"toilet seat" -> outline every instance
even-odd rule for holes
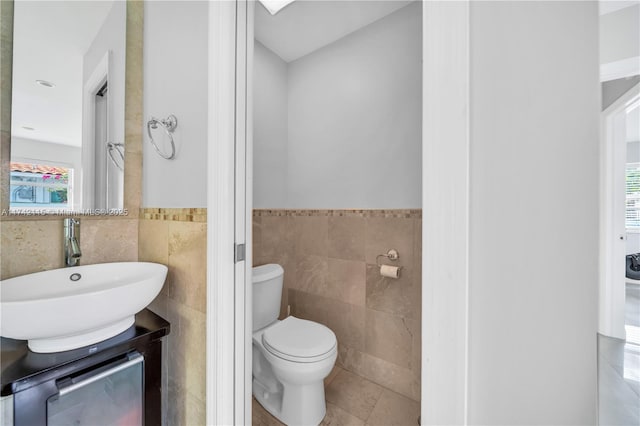
[[[290,316],[264,331],[262,335],[262,341],[263,345],[268,352],[277,357],[289,361],[301,363],[310,363],[320,361],[332,356],[336,349],[337,341],[335,334],[328,328],[320,324]]]

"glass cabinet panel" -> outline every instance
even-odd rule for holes
[[[61,426],[80,425],[93,426],[98,425],[139,426],[143,424],[143,358],[139,353],[122,362],[107,366],[62,383],[58,393],[47,400],[47,426]]]

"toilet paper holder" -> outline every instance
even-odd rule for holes
[[[377,255],[376,259],[376,263],[379,267],[383,265],[379,262],[380,257],[385,257],[392,261],[395,261],[399,259],[399,255],[398,251],[394,249],[390,249],[386,254],[381,254]]]
[[[396,279],[400,277],[400,271],[402,270],[402,266],[397,266],[385,265],[380,263],[380,258],[385,257],[392,261],[396,261],[399,259],[399,255],[398,251],[394,249],[390,249],[386,254],[379,254],[376,258],[376,264],[380,269],[380,273],[383,277],[387,277]]]

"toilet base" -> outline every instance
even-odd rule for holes
[[[326,413],[326,408],[324,390],[324,384],[322,380],[318,382],[301,386],[290,384],[276,392],[271,392],[258,381],[254,377],[252,389],[254,397],[267,411],[279,420],[289,426],[296,426],[300,425],[309,426],[316,426],[322,421]]]

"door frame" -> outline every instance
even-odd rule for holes
[[[600,181],[600,260],[599,301],[599,333],[608,336],[624,340],[626,336],[624,324],[625,283],[624,260],[623,254],[626,255],[626,233],[624,221],[624,213],[620,207],[616,208],[620,203],[620,191],[623,191],[624,177],[618,163],[625,161],[626,143],[625,109],[640,96],[640,82],[626,92],[610,106],[601,113],[601,136],[600,154],[601,158]],[[621,149],[619,144],[625,144],[625,148]]]
[[[468,339],[469,155],[469,16],[470,0],[452,2],[423,2],[423,92],[430,96],[423,96],[423,198],[422,203],[423,217],[430,217],[423,225],[422,330],[422,393],[421,402],[422,424],[467,424]],[[207,424],[248,425],[251,418],[251,271],[252,151],[251,98],[254,0],[214,1],[209,1],[209,73],[207,257]],[[247,257],[242,267],[234,262],[234,244],[240,241],[246,244]],[[244,241],[240,240],[243,231],[237,227],[244,217]],[[451,214],[451,205],[456,205],[456,214]]]
[[[95,105],[94,98],[103,85],[109,82],[110,75],[113,75],[112,69],[113,65],[112,52],[108,49],[94,69],[84,85],[82,102],[83,114],[82,136],[83,140],[81,151],[81,168],[74,177],[76,181],[74,208],[80,209],[95,206],[95,164],[96,152],[99,148],[96,143],[95,136]],[[109,125],[112,108],[112,99],[110,95],[107,99],[107,141],[111,141],[111,130]],[[102,197],[105,194],[97,194]]]
[[[247,23],[253,7],[250,0],[209,1],[208,68],[208,118],[207,255],[206,424],[211,425],[238,425],[249,424],[251,402],[251,309],[245,309],[251,303],[250,274],[251,259],[236,259],[238,245],[251,246],[251,175],[251,148],[246,99],[248,80],[246,62],[248,46]]]

